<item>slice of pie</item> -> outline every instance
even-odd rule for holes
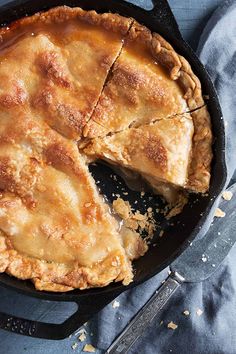
[[[177,203],[180,193],[184,188],[196,192],[206,192],[208,188],[210,175],[209,170],[211,159],[211,133],[209,128],[204,120],[208,116],[205,106],[192,114],[188,113],[156,121],[152,123],[126,129],[108,136],[91,139],[84,148],[84,153],[96,159],[102,159],[109,162],[135,171],[142,175],[149,183],[157,193],[163,195],[168,202],[172,204]]]
[[[131,20],[114,14],[104,14],[100,15],[93,11],[88,12],[78,8],[60,7],[44,13],[18,21],[10,31],[2,30],[2,50],[0,54],[0,62],[1,66],[0,75],[0,101],[4,106],[16,105],[19,100],[31,105],[37,113],[38,117],[47,122],[51,127],[67,137],[78,140],[85,124],[89,120],[98,100],[109,71],[120,52],[123,44],[123,40],[130,27]],[[18,40],[14,45],[10,45],[16,36]]]
[[[109,133],[120,131],[130,126],[137,126],[193,110],[204,105],[201,93],[201,88],[199,80],[193,73],[189,65],[185,59],[177,54],[174,50],[162,37],[157,34],[153,34],[146,28],[135,22],[131,27],[127,37],[122,51],[113,68],[90,121],[86,126],[84,130],[84,135],[89,138],[100,136],[104,136]]]
[[[93,157],[97,159],[99,158],[123,167],[131,169],[140,174],[160,193],[171,203],[175,203],[176,195],[175,190],[186,186],[188,178],[188,171],[191,154],[193,132],[194,134],[194,128],[191,116],[186,114],[180,117],[177,116],[171,119],[163,119],[151,124],[143,125],[139,127],[132,127],[109,136],[99,138],[95,138],[90,141],[84,150],[85,154]]]
[[[88,158],[101,159],[138,173],[144,177],[156,192],[164,196],[170,203],[175,204],[186,190],[203,193],[209,189],[212,138],[209,114],[202,98],[200,83],[185,60],[163,39],[131,19],[112,14],[99,14],[77,8],[60,7],[22,19],[0,30],[0,249],[0,270],[21,279],[31,279],[38,290],[63,291],[103,286],[115,281],[121,281],[126,285],[132,281],[133,274],[131,261],[143,255],[147,250],[147,245],[130,223],[121,227],[98,191],[87,165]]]
[[[128,284],[133,277],[130,259],[123,246],[122,236],[118,233],[119,229],[118,221],[111,215],[108,207],[102,200],[97,191],[95,184],[78,152],[76,145],[60,136],[45,125],[39,124],[32,118],[32,113],[18,112],[17,116],[2,127],[0,137],[1,141],[0,152],[0,187],[2,191],[0,198],[0,272],[4,271],[21,279],[32,279],[38,290],[66,291],[75,288],[83,289],[96,286],[104,286],[115,280]],[[128,237],[130,241],[127,249],[133,248],[137,251],[131,255],[135,258],[142,255],[146,250],[145,242],[134,234]]]

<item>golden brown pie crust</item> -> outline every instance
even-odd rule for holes
[[[123,241],[118,231],[118,224],[99,195],[94,182],[88,171],[84,157],[77,149],[77,141],[82,138],[92,129],[96,139],[100,134],[99,124],[94,121],[93,127],[93,116],[99,108],[99,102],[109,83],[109,76],[117,64],[124,48],[124,41],[142,43],[147,47],[153,57],[167,72],[172,81],[176,81],[183,92],[183,103],[191,113],[194,130],[191,151],[188,156],[190,163],[185,187],[196,192],[205,192],[209,189],[212,138],[210,119],[206,106],[200,109],[204,104],[200,83],[185,59],[178,55],[170,45],[160,36],[151,32],[131,19],[125,18],[115,14],[98,14],[94,11],[85,11],[79,8],[59,7],[15,22],[9,26],[0,29],[1,48],[0,55],[0,191],[0,272],[5,272],[21,279],[31,279],[38,290],[59,291],[67,291],[77,288],[84,289],[92,287],[105,286],[113,281],[122,281],[125,285],[131,282],[133,277],[131,260],[144,254],[147,246],[137,234],[130,231]],[[148,139],[145,151],[148,161],[157,163],[163,171],[167,168],[168,159],[162,144]],[[63,25],[70,23],[62,37]],[[80,53],[82,60],[76,60],[76,53]],[[77,21],[80,29],[76,31]],[[142,125],[136,129],[142,131]],[[171,124],[171,117],[167,117]]]

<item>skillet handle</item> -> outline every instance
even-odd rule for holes
[[[150,324],[159,313],[170,298],[184,281],[184,278],[177,273],[173,271],[161,287],[156,291],[148,301],[134,317],[120,335],[113,343],[108,349],[105,354],[128,354],[130,349],[137,339],[139,339]]]
[[[163,27],[166,31],[166,34],[167,38],[171,36],[177,37],[179,40],[183,40],[179,27],[171,9],[167,0],[152,0],[153,5],[153,9],[149,12],[152,16],[156,18],[157,22],[159,22]]]
[[[4,313],[0,313],[0,328],[7,331],[22,335],[38,338],[48,339],[55,340],[63,339],[67,337],[89,320],[98,312],[120,294],[113,294],[113,296],[109,295],[98,298],[96,295],[96,301],[92,296],[90,302],[88,297],[84,300],[77,302],[78,308],[76,312],[70,317],[62,323],[58,324],[46,323],[13,316]]]

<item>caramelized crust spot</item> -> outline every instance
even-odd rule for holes
[[[117,70],[114,71],[114,75],[113,80],[114,84],[122,87],[126,87],[126,92],[127,97],[138,96],[140,95],[139,90],[142,89],[147,88],[148,90],[146,99],[150,101],[161,101],[164,105],[168,103],[165,102],[166,97],[166,93],[165,89],[159,79],[155,76],[151,76],[147,77],[146,73],[138,69],[134,70],[134,68],[127,65],[123,64],[121,65],[117,65]]]
[[[47,163],[52,165],[56,167],[64,166],[68,166],[70,167],[74,166],[74,162],[68,151],[59,143],[53,143],[53,144],[46,148],[44,152],[45,155],[47,160]]]
[[[60,96],[57,97],[57,93],[55,89],[52,85],[48,84],[32,99],[32,104],[35,109],[41,108],[42,109],[47,110],[46,120],[51,127],[66,137],[74,139],[79,135],[80,136],[85,125],[87,121],[86,114],[82,114],[76,104],[62,103],[60,101]],[[65,102],[66,98],[62,101]]]
[[[43,73],[51,80],[56,84],[62,87],[67,88],[71,88],[72,84],[67,76],[66,71],[62,64],[59,62],[59,58],[58,54],[54,51],[49,51],[41,54],[38,59],[38,63]]]
[[[0,160],[0,189],[3,190],[7,190],[11,192],[13,192],[15,183],[13,175],[14,174],[11,165],[10,167],[10,162],[8,157],[1,157]]]
[[[27,98],[27,94],[25,90],[23,88],[21,84],[17,81],[13,81],[11,84],[10,89],[11,93],[2,93],[0,96],[0,106],[4,107],[9,109],[10,108],[24,104]]]
[[[35,158],[30,158],[27,164],[23,168],[18,170],[17,166],[15,166],[9,157],[0,157],[0,189],[9,192],[14,193],[20,197],[25,205],[29,208],[34,208],[36,205],[36,201],[32,196],[32,189],[36,182],[39,172],[40,167],[38,162]]]
[[[59,142],[55,142],[48,146],[44,151],[44,155],[46,158],[48,164],[51,165],[55,168],[69,175],[74,174],[77,180],[78,177],[79,178],[81,183],[88,183],[87,178],[87,177],[84,172],[77,160],[79,156],[74,157],[74,151],[64,144],[62,144],[60,140]]]
[[[40,91],[39,92],[33,99],[33,106],[36,108],[46,106],[52,105],[53,103],[53,91],[52,86],[51,88],[49,84],[48,86],[44,86],[46,87]]]
[[[166,170],[167,166],[168,159],[167,155],[167,151],[158,138],[154,136],[149,136],[145,145],[144,149],[146,156],[156,164],[163,170]]]
[[[114,75],[113,79],[114,83],[119,85],[120,86],[128,86],[132,88],[133,89],[138,89],[141,85],[145,85],[147,79],[139,70],[133,71],[130,67],[123,64],[124,65],[118,65],[117,69],[114,71]]]
[[[87,119],[83,116],[77,108],[71,105],[67,104],[58,104],[56,108],[58,116],[62,118],[65,122],[66,125],[76,131],[76,132],[81,134],[83,128],[86,123]]]
[[[94,204],[89,207],[84,206],[82,215],[83,219],[83,222],[86,224],[90,224],[92,223],[101,221],[101,214],[99,210],[99,209],[96,204]]]

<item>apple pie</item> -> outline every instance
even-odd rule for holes
[[[204,193],[209,189],[212,152],[212,138],[210,117],[203,99],[200,82],[185,59],[177,54],[171,46],[159,35],[151,32],[132,19],[109,13],[102,14],[63,6],[22,19],[0,30],[0,263],[0,270],[18,278],[31,280],[38,290],[59,291],[105,286],[114,281],[121,281],[125,286],[133,280],[132,261],[146,253],[147,245],[136,231],[122,227],[98,191],[94,180],[88,169],[88,161],[101,159],[111,164],[138,173],[150,184],[154,192],[163,196],[170,204],[175,205],[186,192]]]

